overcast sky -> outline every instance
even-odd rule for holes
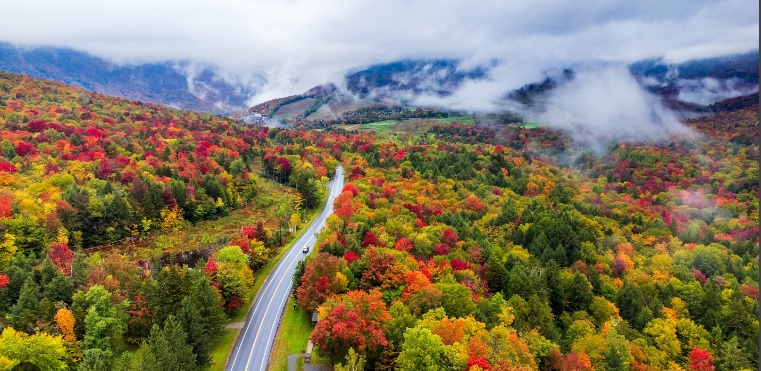
[[[497,59],[506,62],[501,75],[509,86],[530,81],[545,68],[585,60],[629,62],[644,58],[661,56],[673,61],[743,52],[759,47],[758,0],[511,0],[496,1],[390,0],[217,0],[213,1],[173,0],[25,0],[4,2],[0,40],[25,45],[49,45],[75,48],[124,63],[184,59],[218,66],[223,70],[239,76],[265,75],[270,82],[261,92],[269,97],[298,93],[335,77],[348,68],[404,58],[461,58],[474,65]]]

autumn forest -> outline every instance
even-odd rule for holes
[[[344,129],[330,125],[284,129],[245,125],[233,119],[96,94],[66,85],[0,72],[0,370],[204,370],[215,365],[212,348],[225,333],[225,325],[248,310],[256,273],[277,257],[324,202],[326,182],[342,164],[347,180],[313,249],[296,271],[292,293],[299,311],[320,316],[310,336],[318,355],[339,370],[599,370],[749,370],[758,368],[759,258],[758,101],[724,108],[724,112],[684,121],[694,135],[669,137],[654,143],[614,143],[597,152],[576,145],[567,133],[545,128],[524,128],[511,124],[436,124],[416,133]],[[193,261],[178,261],[176,255],[199,253]],[[230,228],[205,229],[229,222]]]

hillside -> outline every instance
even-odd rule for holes
[[[187,62],[175,61],[126,65],[118,65],[83,52],[70,49],[50,47],[22,48],[0,42],[0,71],[4,71],[57,81],[98,93],[165,105],[188,110],[215,113],[226,113],[245,110],[246,100],[254,93],[243,84],[228,82],[212,68],[196,68]]]
[[[311,151],[282,153],[276,143],[295,140],[290,134],[264,128],[251,129],[225,118],[110,97],[53,82],[0,72],[0,313],[0,366],[29,362],[43,368],[66,369],[68,365],[87,364],[117,361],[129,369],[157,369],[151,366],[134,365],[146,356],[127,351],[151,338],[153,325],[166,329],[179,324],[193,335],[191,357],[182,369],[209,366],[210,348],[222,332],[222,325],[249,299],[254,273],[277,254],[320,201],[322,178],[330,174],[337,164],[334,142],[345,141],[339,135],[310,136]],[[207,274],[180,268],[179,262],[205,268]],[[191,313],[180,314],[180,301]],[[30,346],[34,342],[44,342],[42,349]]]
[[[600,153],[589,152],[565,133],[535,126],[455,124],[429,118],[417,120],[418,130],[376,123],[372,131],[346,130],[336,125],[319,130],[253,128],[224,118],[109,97],[26,76],[0,73],[0,289],[0,365],[30,364],[41,367],[136,370],[169,368],[198,369],[211,365],[210,349],[251,291],[254,272],[276,255],[309,210],[319,205],[323,181],[340,162],[348,180],[310,256],[294,276],[294,296],[304,317],[319,311],[318,325],[297,330],[310,333],[318,356],[330,363],[366,362],[368,369],[416,370],[425,367],[458,370],[596,370],[751,369],[758,364],[759,128],[756,103],[749,99],[721,106],[724,112],[686,121],[695,136],[661,138],[658,142],[612,143]],[[205,218],[228,224],[241,210],[255,215],[227,234],[180,240]],[[161,255],[183,249],[184,244],[209,246],[211,253],[190,270]],[[373,115],[429,115],[446,113],[391,106],[371,111]],[[119,245],[97,252],[85,250],[124,237],[153,242],[146,246]]]

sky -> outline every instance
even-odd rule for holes
[[[183,61],[188,71],[211,67],[230,82],[244,85],[256,93],[248,100],[250,106],[275,98],[302,93],[315,86],[330,82],[342,87],[346,72],[375,64],[406,59],[458,59],[463,70],[489,65],[487,78],[465,81],[451,96],[421,95],[406,98],[420,105],[476,112],[491,112],[505,110],[505,93],[569,68],[577,72],[575,80],[551,92],[537,109],[533,107],[506,107],[530,120],[568,131],[576,139],[601,149],[611,141],[658,140],[692,133],[630,74],[627,64],[650,57],[673,63],[758,50],[759,40],[758,0],[423,0],[181,0],[23,0],[3,3],[4,18],[0,25],[0,40],[23,46],[55,46],[81,50],[120,64],[173,61]],[[758,87],[737,87],[727,81],[681,81],[680,99],[703,103],[758,91]]]
[[[318,84],[334,80],[348,69],[405,58],[460,58],[467,65],[476,65],[500,60],[504,66],[496,71],[494,89],[531,82],[547,68],[588,60],[625,63],[651,57],[661,57],[674,62],[748,51],[759,46],[758,0],[592,0],[581,2],[577,0],[446,1],[438,0],[218,0],[212,1],[180,0],[26,0],[5,2],[3,12],[7,15],[0,24],[0,40],[22,45],[48,45],[78,49],[121,63],[131,63],[184,60],[216,66],[231,78],[256,80],[263,76],[268,82],[260,91],[260,100],[302,92]]]

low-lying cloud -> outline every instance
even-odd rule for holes
[[[724,80],[712,78],[678,80],[677,84],[679,91],[677,98],[682,101],[704,105],[708,105],[718,101],[756,93],[758,92],[758,85],[750,86],[741,80],[736,78]]]
[[[569,132],[576,141],[589,144],[599,149],[606,143],[610,142],[655,140],[677,135],[681,136],[693,134],[691,130],[680,122],[674,114],[663,106],[659,98],[645,91],[630,73],[625,66],[618,65],[578,71],[573,79],[554,90],[544,99],[540,107],[526,112],[529,118],[542,124]]]

